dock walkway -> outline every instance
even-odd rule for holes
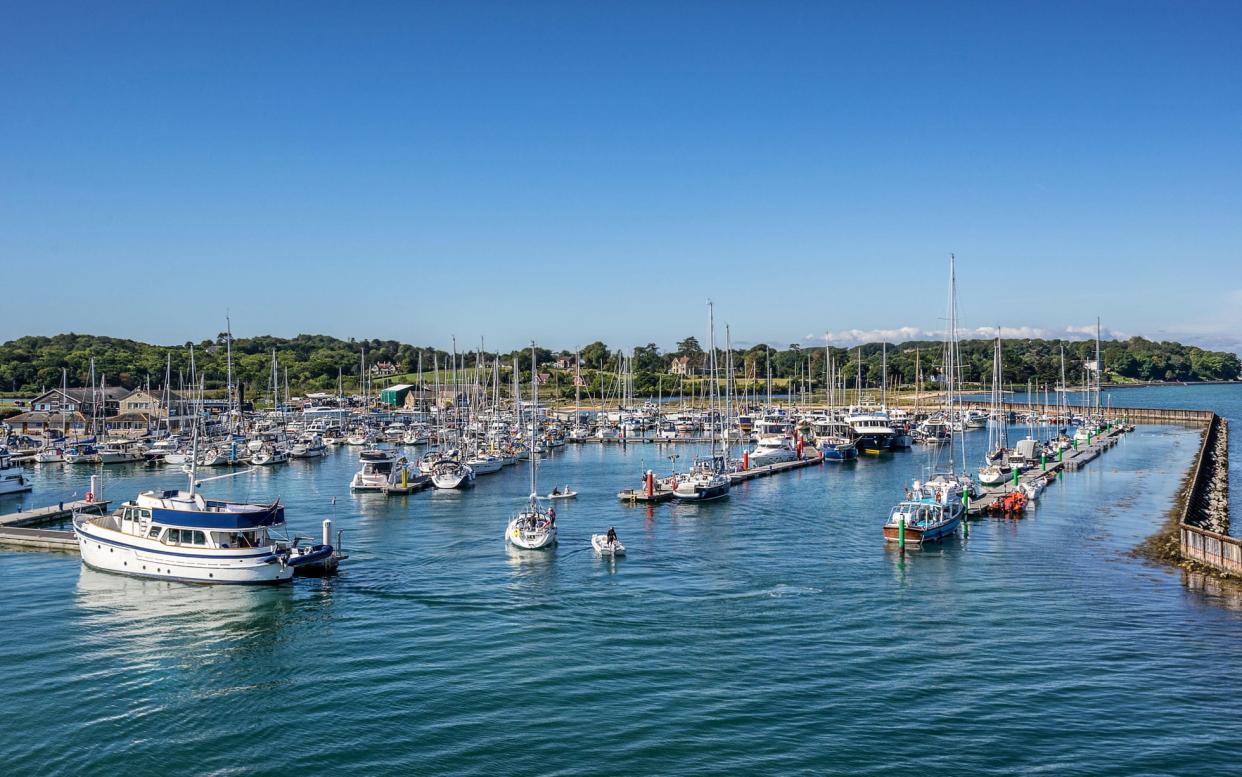
[[[0,545],[35,549],[74,552],[78,551],[78,543],[73,531],[40,528],[35,527],[69,519],[75,512],[106,513],[111,502],[106,500],[88,502],[83,499],[35,509],[11,513],[0,516]]]
[[[1121,427],[1113,427],[1102,434],[1091,444],[1065,450],[1060,459],[1047,461],[1046,466],[1036,466],[1019,474],[1018,483],[1034,484],[1041,480],[1051,482],[1063,471],[1076,471],[1098,457],[1101,453],[1117,444],[1120,436],[1125,430]],[[1014,482],[1008,479],[1005,483],[994,486],[979,486],[980,495],[971,499],[968,511],[970,517],[988,515],[995,505],[1014,489]]]
[[[757,478],[770,476],[779,473],[811,466],[823,464],[823,459],[814,448],[806,448],[804,458],[797,460],[764,465],[729,473],[731,483],[735,484]],[[650,495],[642,488],[624,490],[618,493],[618,497],[621,501],[629,503],[658,503],[673,500],[673,489],[666,486],[664,480],[655,480],[653,489]]]

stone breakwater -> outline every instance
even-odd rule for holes
[[[1222,534],[1229,533],[1229,509],[1228,424],[1221,420],[1214,440],[1210,441],[1203,453],[1204,459],[1201,465],[1205,470],[1202,476],[1202,492],[1198,498],[1198,509],[1189,511],[1186,520],[1186,524]]]

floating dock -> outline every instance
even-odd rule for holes
[[[1125,426],[1116,426],[1102,433],[1088,445],[1081,445],[1077,448],[1070,448],[1063,451],[1059,460],[1050,460],[1043,466],[1037,465],[1019,474],[1018,483],[1034,484],[1041,480],[1051,482],[1062,472],[1078,470],[1116,444],[1121,434],[1128,430]],[[1014,490],[1015,486],[1012,479],[996,486],[979,486],[980,495],[970,500],[967,517],[982,517],[990,514],[997,503]]]
[[[806,467],[822,464],[823,458],[812,448],[806,448],[804,457],[797,460],[758,466],[740,471],[728,473],[732,484]],[[667,486],[665,478],[655,480],[649,494],[647,488],[627,489],[618,493],[618,500],[632,504],[639,503],[657,503],[669,501],[674,498],[673,489]]]
[[[623,502],[632,503],[657,503],[669,501],[673,498],[673,490],[670,488],[656,488],[650,495],[643,489],[627,489],[618,493],[618,499]]]
[[[779,473],[811,466],[822,464],[823,460],[816,451],[814,456],[807,456],[797,460],[758,466],[741,471],[730,473],[729,477],[734,484],[752,479],[769,476]],[[812,449],[808,448],[804,452],[809,453]]]
[[[431,476],[421,474],[408,479],[404,485],[398,484],[393,484],[388,486],[383,489],[383,493],[389,496],[400,496],[415,493],[429,487],[432,481]]]
[[[111,502],[106,500],[90,502],[79,500],[31,510],[14,512],[0,516],[0,545],[33,549],[78,552],[78,543],[73,531],[37,528],[41,525],[67,520],[76,512],[84,512],[98,514],[107,512]]]

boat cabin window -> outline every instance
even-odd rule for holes
[[[204,532],[200,531],[185,529],[168,529],[164,539],[165,544],[195,545],[206,546],[206,537]]]
[[[253,531],[241,531],[239,532],[213,532],[213,537],[218,547],[225,548],[252,548],[258,546],[257,532]]]
[[[156,539],[159,535],[163,528],[159,526],[151,526],[148,532],[147,537],[151,539]]]

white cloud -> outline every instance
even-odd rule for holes
[[[903,326],[889,329],[860,329],[830,330],[820,334],[808,334],[803,338],[804,342],[820,345],[829,343],[836,346],[849,346],[883,341],[895,344],[915,340],[925,340],[938,341],[943,339],[945,333],[941,330],[934,331],[912,326]],[[1051,339],[1084,340],[1093,339],[1096,333],[1095,324],[1079,326],[1069,326],[1059,330],[1033,326],[1001,327],[1001,336],[1005,339]],[[961,328],[958,335],[962,339],[990,339],[996,335],[996,327]],[[1100,332],[1103,339],[1126,339],[1131,335],[1104,327]]]

